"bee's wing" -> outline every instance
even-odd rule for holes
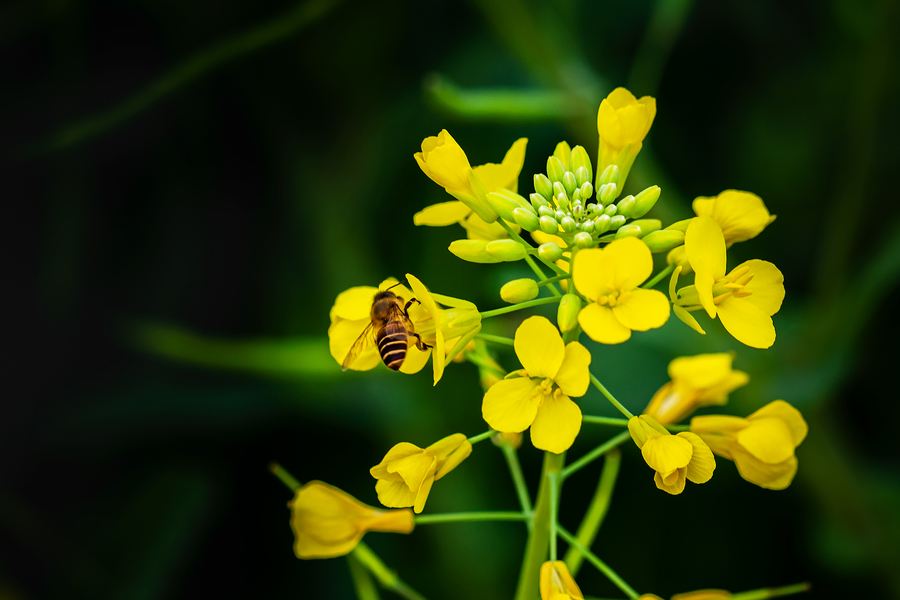
[[[342,369],[347,370],[354,360],[362,353],[370,348],[374,345],[374,323],[370,321],[352,345],[342,363]]]

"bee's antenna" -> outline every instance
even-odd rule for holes
[[[395,287],[402,284],[399,281],[398,282],[390,286],[383,291],[388,291]]]

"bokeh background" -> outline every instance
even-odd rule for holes
[[[769,258],[784,271],[789,296],[777,318],[778,342],[768,353],[739,346],[714,324],[702,338],[677,322],[595,355],[596,373],[635,411],[666,378],[664,365],[676,355],[732,349],[753,383],[733,395],[729,410],[742,415],[777,397],[801,408],[811,425],[794,485],[784,493],[761,490],[739,479],[732,464],[721,460],[714,481],[673,498],[656,491],[638,453],[626,452],[616,495],[594,549],[638,589],[666,594],[705,586],[739,590],[811,580],[816,598],[900,598],[900,481],[896,377],[900,243],[895,179],[898,169],[897,3],[889,0],[780,2],[507,0],[372,3],[335,0],[232,2],[9,0],[0,9],[0,138],[3,148],[8,278],[6,386],[0,429],[0,599],[351,598],[346,560],[300,562],[292,556],[286,489],[266,469],[276,459],[302,480],[323,479],[375,503],[369,469],[395,441],[429,442],[453,431],[482,432],[477,374],[471,366],[454,366],[435,390],[428,375],[343,374],[327,353],[328,310],[337,292],[413,271],[433,289],[496,308],[500,284],[522,273],[516,267],[464,264],[445,250],[462,230],[414,228],[412,213],[444,198],[411,159],[423,137],[449,127],[474,164],[498,160],[515,137],[530,138],[521,187],[526,189],[559,138],[596,149],[595,112],[599,99],[617,84],[658,98],[659,114],[629,183],[631,190],[656,182],[665,190],[654,216],[670,220],[690,215],[689,200],[733,187],[758,192],[778,218],[761,237],[734,248],[731,259]],[[501,524],[424,526],[409,537],[370,535],[369,544],[413,586],[432,598],[511,598],[525,537],[521,525]],[[500,452],[482,444],[465,466],[435,487],[428,508],[433,512],[517,506]],[[597,464],[566,483],[562,522],[574,529],[600,472]],[[587,565],[578,579],[590,595],[615,596],[615,589]],[[611,431],[586,425],[572,455],[601,442]],[[534,487],[540,456],[526,444],[520,454]],[[583,404],[589,414],[612,414],[594,393]],[[513,321],[497,321],[491,331],[508,334]]]

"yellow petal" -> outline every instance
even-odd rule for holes
[[[770,464],[780,463],[790,458],[794,453],[794,445],[790,430],[784,422],[777,418],[754,418],[749,425],[737,434],[737,441],[746,451],[763,462]]]
[[[748,267],[753,277],[745,287],[745,291],[749,291],[751,295],[745,299],[753,304],[766,314],[770,316],[776,314],[780,309],[785,296],[785,292],[783,275],[775,265],[769,262],[760,260],[751,260],[743,263],[736,268]]]
[[[575,255],[572,270],[574,285],[578,291],[590,300],[595,300],[601,293],[605,293],[613,287],[613,272],[614,266],[610,257],[603,249],[593,248],[579,251]]]
[[[412,374],[417,373],[423,369],[432,353],[431,348],[424,351],[419,350],[415,345],[410,345],[407,350],[407,354],[399,371],[405,374]]]
[[[501,380],[490,387],[485,394],[483,399],[482,410],[483,417],[490,427],[498,431],[507,432],[521,432],[530,426],[535,419],[541,399],[538,390],[539,384],[527,377]]]
[[[553,378],[559,370],[565,356],[565,347],[562,339],[556,327],[546,317],[535,316],[525,319],[517,329],[515,335],[514,346],[516,354],[529,376],[537,378]]]
[[[580,429],[582,421],[582,414],[578,405],[565,395],[557,392],[550,396],[545,397],[541,403],[531,427],[531,439],[534,446],[539,449],[559,454],[566,451],[573,443]]]
[[[731,454],[741,477],[751,483],[767,489],[780,490],[788,487],[796,474],[798,463],[796,457],[792,456],[782,463],[769,464],[759,460],[736,443]]]
[[[547,561],[542,564],[540,571],[539,587],[541,596],[541,600],[555,600],[559,598],[575,600],[583,600],[583,595],[580,589],[569,572],[564,562],[560,561]]]
[[[748,425],[748,421],[744,418],[726,415],[706,415],[692,418],[690,426],[692,432],[703,434],[704,433],[726,433],[735,434]]]
[[[607,344],[617,344],[627,341],[631,336],[631,331],[619,322],[610,308],[591,303],[581,310],[578,317],[578,321],[585,333],[596,342]],[[584,250],[578,255],[588,251]]]
[[[437,470],[435,474],[435,479],[438,480],[458,466],[462,462],[471,454],[472,446],[464,434],[458,433],[446,437],[426,448],[427,451],[435,456],[437,460]]]
[[[716,316],[716,308],[713,302],[712,289],[713,283],[725,276],[726,258],[726,251],[724,238],[718,225],[710,217],[697,217],[691,221],[687,229],[685,240],[685,249],[688,260],[695,273],[695,285],[701,303],[711,318]]]
[[[328,329],[329,345],[329,352],[338,364],[342,365],[351,348],[359,337],[371,322],[369,318],[353,321],[340,319],[334,322]],[[374,369],[381,361],[374,341],[367,341],[360,353],[347,367],[352,370],[362,371]]]
[[[805,438],[808,431],[808,427],[800,412],[795,408],[783,400],[775,400],[766,405],[750,415],[746,418],[750,421],[760,418],[777,418],[783,421],[789,429],[795,447],[799,445]]]
[[[612,265],[612,284],[615,289],[623,291],[635,288],[648,279],[652,272],[653,266],[652,254],[646,244],[638,238],[630,237],[612,242],[602,250],[606,256],[608,263]]]
[[[665,477],[660,473],[656,472],[654,477],[654,481],[658,489],[673,495],[677,495],[683,492],[686,482],[686,468],[681,468],[672,472],[669,476]]]
[[[396,479],[377,479],[375,487],[376,493],[378,500],[383,506],[391,508],[405,508],[412,507],[415,503],[418,493],[418,489],[411,490],[401,478],[397,477]]]
[[[488,223],[473,212],[459,224],[467,231],[467,238],[471,240],[480,240],[491,241],[501,239],[505,239],[509,237],[508,231],[501,225],[497,222]],[[519,225],[514,224],[510,226],[513,230],[518,232],[520,229]]]
[[[567,245],[563,239],[556,235],[546,233],[540,230],[536,230],[530,234],[532,238],[538,245],[550,242],[554,242],[561,248],[566,249]]]
[[[776,334],[772,319],[746,298],[736,298],[732,296],[727,298],[718,305],[718,317],[727,331],[737,340],[751,347],[764,349],[771,347],[775,340]]]
[[[649,466],[665,478],[678,469],[687,467],[691,459],[693,449],[691,443],[683,438],[671,435],[661,435],[656,437],[648,438],[641,449],[642,455]]]
[[[501,164],[489,163],[475,167],[474,171],[483,185],[485,193],[502,189],[517,191],[517,181],[524,162],[527,138],[521,138],[515,141],[506,154]]]
[[[422,152],[415,155],[418,164],[425,174],[439,185],[449,190],[468,189],[468,175],[471,168],[465,153],[453,138],[447,130],[442,130],[439,134],[425,139],[422,144]]]
[[[428,290],[418,278],[411,274],[405,274],[413,295],[419,302],[418,308],[423,314],[431,319],[434,330],[434,340],[432,352],[433,380],[435,386],[442,376],[445,365],[446,349],[444,345],[444,338],[441,325],[442,317],[434,299]]]
[[[664,293],[654,290],[636,288],[623,297],[617,305],[612,309],[616,318],[623,326],[636,331],[644,331],[663,326],[668,319],[670,313],[669,302]]]
[[[370,474],[377,479],[386,478],[394,478],[395,471],[389,471],[388,466],[395,461],[422,453],[423,449],[413,444],[406,442],[401,442],[394,445],[385,455],[381,462],[370,469]]]
[[[687,479],[696,484],[703,484],[710,480],[716,467],[715,459],[711,450],[698,435],[690,432],[681,432],[676,435],[688,441],[693,448],[691,459],[687,467],[686,475]]]
[[[562,364],[554,380],[564,394],[571,397],[581,397],[586,393],[590,380],[589,366],[591,362],[591,354],[580,342],[571,342],[565,346],[565,356]]]
[[[336,298],[331,311],[331,316],[332,322],[337,318],[352,320],[368,320],[370,316],[370,312],[375,294],[378,292],[378,288],[371,286],[356,286],[348,289],[340,293]]]
[[[714,385],[730,374],[734,355],[730,353],[710,353],[676,358],[669,363],[668,372],[671,379],[680,381],[696,389],[706,388]]]
[[[471,209],[461,202],[457,201],[449,201],[428,206],[414,215],[413,220],[415,225],[420,226],[433,226],[437,227],[453,225],[462,221],[472,213]]]
[[[700,197],[695,199],[693,204],[694,212],[699,216],[709,216],[717,222],[722,230],[728,245],[750,239],[759,234],[775,217],[770,215],[761,198],[755,194],[748,192],[736,190],[725,190],[715,197]]]
[[[391,462],[387,465],[387,472],[399,475],[410,490],[417,490],[422,486],[424,481],[429,478],[433,479],[434,475],[436,461],[433,455],[421,451],[415,454],[401,458]]]

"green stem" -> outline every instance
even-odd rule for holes
[[[549,531],[550,541],[549,552],[551,561],[557,561],[557,539],[558,517],[558,509],[560,489],[560,481],[559,472],[548,474],[548,478],[550,493],[549,499],[550,509]]]
[[[424,515],[419,515],[415,517],[415,524],[418,525],[465,522],[504,521],[522,521],[527,519],[529,515],[522,512],[500,511],[481,511],[479,512],[469,512],[447,513]]]
[[[500,447],[506,460],[516,491],[522,511],[527,514],[532,514],[532,507],[530,498],[516,451],[510,444],[502,444]],[[531,522],[529,519],[528,523],[529,529],[531,526]]]
[[[648,281],[641,286],[643,288],[653,288],[660,282],[673,272],[675,268],[675,264],[670,264]]]
[[[447,354],[445,360],[445,364],[449,364],[459,354],[463,351],[471,340],[475,338],[478,333],[478,329],[475,329],[460,338],[451,350]]]
[[[621,452],[616,448],[606,453],[603,467],[597,488],[579,527],[576,534],[576,538],[583,547],[590,548],[607,513],[621,463]],[[583,560],[583,556],[574,546],[570,546],[565,557],[565,563],[573,577],[577,575]]]
[[[538,584],[540,567],[545,560],[547,555],[550,533],[550,503],[551,475],[559,473],[563,467],[565,456],[546,452],[544,459],[541,479],[532,520],[532,525],[526,547],[515,596],[515,600],[533,600],[539,596]]]
[[[374,552],[366,545],[361,541],[352,552],[352,556],[358,559],[379,582],[384,588],[394,592],[399,596],[407,600],[425,600],[424,596],[415,591],[399,578],[394,571],[388,568]]]
[[[480,312],[481,319],[486,319],[516,311],[543,305],[558,303],[560,298],[554,297],[545,297],[511,305],[491,310]]]
[[[269,465],[269,470],[287,487],[292,491],[295,491],[301,487],[300,482],[295,478],[279,464],[274,462]]]
[[[628,421],[627,419],[611,417],[584,415],[582,418],[583,423],[597,424],[623,427],[627,425]]]
[[[630,434],[627,430],[620,433],[599,446],[576,461],[567,466],[562,472],[562,478],[566,479],[585,466],[621,444],[630,438]]]
[[[594,554],[586,547],[580,543],[577,538],[560,526],[559,531],[560,536],[576,549],[615,585],[631,599],[639,598],[639,594],[630,586],[611,568]]]
[[[541,268],[535,263],[533,258],[529,255],[527,253],[524,259],[535,274],[543,281],[547,281],[548,279]],[[551,282],[546,284],[548,289],[555,297],[560,297],[561,293],[554,283]]]
[[[560,281],[567,280],[571,278],[570,274],[566,273],[566,274],[557,275],[549,278],[546,278],[538,282],[538,286],[541,286]]]
[[[379,593],[369,572],[357,557],[351,554],[347,557],[347,561],[358,600],[379,600]]]
[[[616,399],[598,379],[595,375],[591,374],[590,376],[591,382],[611,404],[627,418],[631,419],[634,415]]]
[[[487,431],[468,438],[468,442],[473,445],[479,442],[490,438],[494,431],[489,429]]]
[[[810,583],[800,583],[791,585],[774,588],[766,588],[757,590],[735,593],[730,597],[734,600],[760,600],[802,593],[810,591],[811,587]]]
[[[506,337],[483,333],[479,333],[476,337],[486,342],[502,345],[513,346],[514,342],[513,338]]]

